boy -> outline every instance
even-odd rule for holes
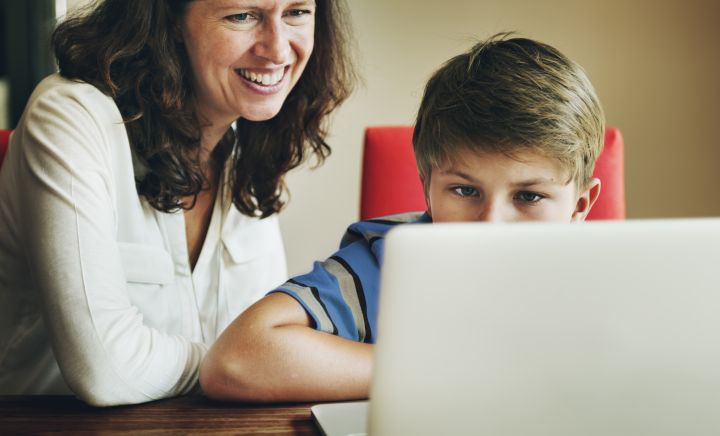
[[[212,398],[251,401],[326,401],[368,397],[378,297],[379,274],[385,233],[397,223],[472,221],[505,222],[528,220],[553,221],[583,221],[600,192],[600,182],[591,175],[603,143],[604,115],[594,91],[582,69],[553,48],[535,41],[502,35],[479,44],[446,63],[430,78],[420,107],[413,136],[414,150],[426,197],[427,212],[395,216],[356,223],[349,227],[338,252],[306,274],[289,280],[239,316],[214,344],[201,368],[200,381],[205,393]]]

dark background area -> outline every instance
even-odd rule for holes
[[[51,0],[0,0],[0,64],[0,75],[7,78],[9,91],[9,117],[10,129],[16,125],[21,115],[27,100],[37,83],[55,70],[54,60],[50,50],[49,38],[55,25],[55,2]]]
[[[2,31],[0,34],[0,77],[7,75],[6,66],[6,58],[7,48],[6,50],[7,41],[6,32]],[[0,17],[2,17],[1,23],[4,29],[6,25],[5,22],[5,18],[7,15],[5,11],[5,4],[6,0],[3,0],[0,4]]]

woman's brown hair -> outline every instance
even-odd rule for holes
[[[206,184],[197,156],[201,137],[201,126],[192,105],[193,95],[190,64],[180,34],[180,23],[189,0],[100,0],[59,24],[53,35],[53,46],[61,74],[65,77],[90,83],[115,100],[124,118],[131,146],[146,170],[136,175],[138,191],[156,209],[167,212],[193,206],[183,205],[180,197],[197,195]],[[279,114],[270,120],[259,122],[238,119],[235,132],[229,128],[213,155],[220,160],[233,159],[231,184],[233,202],[243,215],[267,217],[283,207],[284,175],[314,154],[320,164],[332,152],[325,140],[327,115],[349,96],[356,74],[349,54],[350,30],[345,2],[338,0],[317,0],[314,49],[303,74],[285,102]],[[237,141],[236,152],[231,153]]]

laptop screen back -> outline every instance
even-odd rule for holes
[[[498,225],[476,224],[441,224],[398,227],[388,235],[381,281],[382,290],[369,415],[370,435],[486,434],[491,435],[659,435],[720,434],[720,302],[720,291],[716,272],[720,266],[720,219],[650,220],[572,224],[529,223]]]

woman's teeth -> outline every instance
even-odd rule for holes
[[[269,74],[262,74],[243,69],[239,69],[235,71],[246,79],[251,81],[265,86],[269,86],[277,84],[282,79],[285,71],[281,69]]]

